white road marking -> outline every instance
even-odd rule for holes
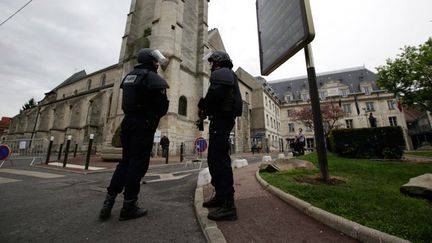
[[[4,178],[0,177],[0,184],[4,184],[8,183],[17,182],[21,180],[12,179],[8,178]]]
[[[149,173],[146,175],[151,176],[159,176],[160,179],[157,179],[146,181],[146,183],[159,182],[164,181],[168,181],[181,179],[185,177],[190,175],[191,174],[187,174],[179,176],[174,176],[173,174],[169,173],[163,174]]]
[[[6,173],[19,175],[30,176],[39,178],[43,178],[47,179],[54,178],[64,177],[64,175],[49,173],[39,172],[26,170],[8,169],[0,169],[0,173]]]
[[[81,169],[85,169],[85,166],[84,165],[70,164],[66,164],[66,168],[72,168]],[[107,169],[103,167],[98,167],[90,166],[89,165],[88,170],[98,170]],[[49,163],[49,165],[57,166],[61,166],[62,168],[63,164],[64,163],[55,162],[51,162],[53,163]]]

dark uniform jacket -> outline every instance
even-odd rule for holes
[[[217,70],[212,71],[210,78],[210,86],[206,95],[205,98],[201,99],[198,105],[199,109],[204,110],[205,114],[210,117],[232,117],[241,116],[242,112],[242,100],[239,88],[237,76],[235,74],[231,69],[225,67]]]
[[[149,69],[138,66],[124,78],[120,87],[123,89],[123,96],[122,109],[126,115],[130,114],[145,115],[149,117],[153,117],[158,119],[166,114],[168,109],[169,103],[166,93],[166,89],[169,87],[166,81],[155,72]]]

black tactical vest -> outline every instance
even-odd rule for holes
[[[120,86],[123,90],[122,108],[125,114],[140,114],[161,117],[167,113],[169,102],[166,95],[166,89],[169,88],[167,82],[156,73],[148,69],[136,68],[125,77]]]
[[[225,116],[223,115],[234,116],[242,116],[242,99],[238,83],[238,78],[232,70],[228,68],[222,68],[212,72],[210,77],[210,81],[211,85],[213,84],[218,85],[222,85],[226,90],[226,94],[224,98],[217,104],[208,104],[213,107],[214,115],[218,115]]]

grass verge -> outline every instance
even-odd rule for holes
[[[314,177],[319,173],[318,169],[310,171],[304,170],[298,170],[286,172],[268,173],[261,173],[262,177],[270,184],[301,199],[306,201],[317,207],[369,227],[415,242],[432,242],[432,203],[426,200],[405,196],[399,192],[400,186],[408,182],[410,178],[426,173],[432,173],[432,164],[414,164],[395,161],[375,161],[360,159],[341,158],[329,153],[328,161],[330,176],[343,179],[345,183],[334,185],[304,183],[304,178]],[[316,154],[312,153],[298,158],[310,161],[318,166]]]

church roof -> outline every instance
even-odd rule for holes
[[[63,87],[73,83],[87,76],[87,74],[85,70],[82,70],[74,74],[68,78],[59,85],[49,92],[45,93],[48,94],[54,92],[59,89]]]
[[[321,87],[327,82],[336,80],[349,87],[351,93],[360,93],[360,83],[366,81],[372,83],[372,91],[382,90],[378,87],[376,82],[377,78],[376,74],[372,72],[364,67],[357,67],[353,68],[340,70],[329,72],[321,73],[317,74],[317,83],[318,89]],[[308,80],[307,76],[303,76],[299,77],[270,81],[268,83],[275,91],[278,94],[280,99],[283,100],[285,92],[289,91],[293,94],[299,93],[301,90],[309,88]],[[297,99],[300,97],[293,97]]]

